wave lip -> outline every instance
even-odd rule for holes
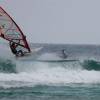
[[[82,67],[88,70],[93,70],[100,71],[100,62],[99,61],[91,60],[86,60],[81,64],[82,66]]]

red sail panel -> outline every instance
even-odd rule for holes
[[[0,7],[0,37],[1,37],[9,41],[12,41],[16,43],[17,44],[19,44],[21,49],[25,49],[25,51],[30,52],[30,48],[27,42],[26,37],[23,33],[19,27],[15,22],[5,11],[5,10],[2,9],[2,7]]]

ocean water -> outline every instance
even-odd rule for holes
[[[3,44],[0,44],[0,100],[100,100],[100,46],[96,45],[62,45],[58,44],[54,45],[50,44],[37,44],[31,45],[31,48],[42,47],[39,51],[33,54],[32,53],[32,57],[29,56],[21,59],[17,58],[12,55],[8,46]],[[35,59],[40,60],[51,60],[58,59],[56,60],[63,59],[60,50],[65,49],[67,55],[69,60],[76,60],[78,61],[62,62],[41,62],[35,61]]]

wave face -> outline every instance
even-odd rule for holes
[[[85,83],[92,84],[100,84],[100,62],[99,58],[100,60],[99,54],[100,56],[100,51],[99,53],[100,48],[99,46],[79,45],[42,45],[44,48],[33,55],[35,57],[41,59],[59,59],[59,58],[61,54],[60,52],[63,47],[65,49],[69,59],[77,59],[80,61],[70,62],[44,62],[32,61],[36,58],[31,58],[31,60],[29,60],[26,56],[26,60],[24,61],[17,58],[17,60],[12,54],[11,56],[10,51],[2,47],[0,48],[5,49],[6,53],[0,55],[0,87],[8,88],[11,87],[22,87],[26,86],[30,87],[38,85],[55,85],[53,86],[59,85],[63,86],[62,85],[66,86],[67,84],[78,83],[87,84]],[[42,46],[41,45],[37,45],[40,46]],[[36,46],[32,47],[35,48],[35,47]],[[7,57],[6,55],[7,52]]]

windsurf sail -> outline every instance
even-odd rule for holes
[[[0,8],[0,37],[7,40],[7,41],[16,43],[17,45],[18,43],[18,48],[25,52],[30,53],[31,52],[30,48],[26,39],[26,37],[23,33],[19,27],[16,23],[5,10],[1,7]]]

